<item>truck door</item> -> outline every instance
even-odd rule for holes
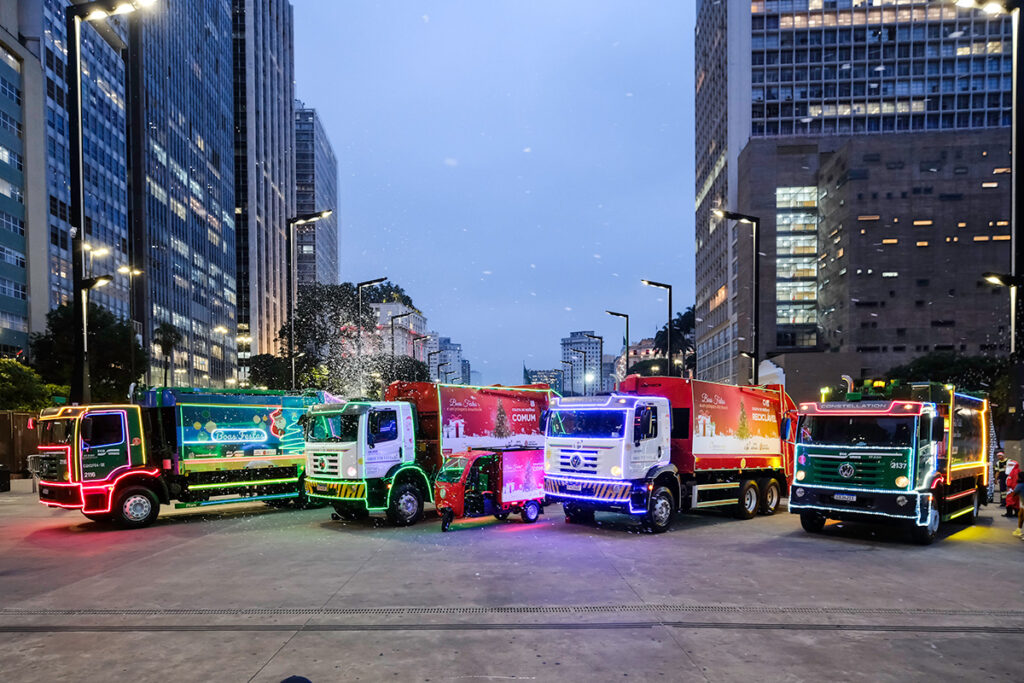
[[[663,440],[659,438],[659,411],[657,405],[638,405],[635,410],[634,417],[633,440],[633,456],[632,461],[637,464],[642,463],[653,465],[659,462],[668,455],[662,445]]]
[[[367,452],[366,461],[368,478],[374,478],[384,476],[389,468],[400,461],[400,447],[401,443],[398,437],[399,427],[397,410],[392,407],[371,410],[368,415],[367,426]]]

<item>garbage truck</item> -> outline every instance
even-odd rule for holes
[[[595,510],[618,512],[636,516],[647,531],[658,533],[668,530],[677,512],[713,508],[732,510],[738,518],[749,519],[758,513],[773,514],[791,482],[793,453],[790,435],[795,405],[780,385],[742,387],[674,377],[629,376],[622,381],[617,392],[610,395],[554,398],[546,423],[545,440],[545,489],[548,497],[562,502],[567,523],[592,522]]]
[[[989,500],[990,466],[995,444],[991,442],[991,417],[986,398],[958,391],[951,385],[929,382],[903,384],[878,380],[866,391],[848,392],[843,401],[800,403],[796,471],[789,511],[800,516],[802,526],[808,533],[820,533],[829,519],[905,526],[915,542],[926,545],[934,542],[943,523],[954,521],[972,524]]]
[[[335,508],[334,519],[358,520],[380,511],[396,526],[412,525],[422,517],[425,503],[433,503],[433,482],[446,457],[476,449],[540,449],[544,445],[540,417],[547,408],[551,392],[546,384],[480,387],[422,382],[395,382],[387,387],[383,401],[360,401],[312,406],[305,420],[306,493],[311,499],[329,502]]]
[[[136,404],[101,404],[53,407],[42,410],[35,426],[39,440],[38,453],[29,458],[30,468],[39,479],[39,502],[51,507],[79,510],[91,520],[115,522],[123,527],[146,527],[155,521],[163,504],[182,508],[264,500],[273,505],[293,503],[302,498],[303,434],[299,421],[310,405],[334,398],[321,392],[295,396],[271,391],[176,388],[158,388],[143,392]]]

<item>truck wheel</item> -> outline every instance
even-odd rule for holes
[[[112,509],[113,519],[121,526],[127,528],[141,528],[152,524],[156,519],[159,513],[159,502],[150,490],[141,486],[130,486],[121,491],[117,496]]]
[[[528,501],[523,506],[521,516],[524,523],[533,523],[537,521],[539,517],[541,508],[537,501]]]
[[[777,479],[771,478],[762,480],[759,484],[761,491],[759,507],[759,512],[764,515],[773,515],[777,510],[781,497],[781,487]]]
[[[441,531],[446,532],[450,530],[451,523],[454,519],[454,513],[451,508],[447,508],[442,512],[441,519]]]
[[[575,524],[586,524],[593,523],[594,519],[594,511],[582,508],[570,503],[564,504],[565,519],[566,523]]]
[[[819,513],[810,511],[805,511],[800,513],[800,517],[801,525],[806,532],[814,534],[822,531],[827,521],[825,517]]]
[[[914,526],[911,531],[911,535],[914,542],[920,545],[929,545],[933,543],[937,536],[941,523],[941,515],[934,500],[930,510],[928,524],[925,526]]]
[[[423,497],[419,490],[414,484],[406,483],[395,487],[391,493],[391,499],[386,514],[388,521],[395,526],[409,526],[418,521],[422,515],[423,507]]]
[[[659,486],[651,494],[648,511],[644,517],[642,523],[644,530],[650,533],[662,533],[668,530],[674,518],[675,510],[675,503],[671,492],[666,486]]]
[[[760,502],[760,494],[757,483],[752,480],[747,480],[741,485],[738,499],[738,503],[735,509],[735,516],[739,519],[743,519],[748,520],[754,517],[757,513]]]

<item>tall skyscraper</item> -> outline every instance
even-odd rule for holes
[[[81,33],[83,136],[84,240],[87,250],[84,275],[114,274],[110,285],[90,292],[89,303],[101,305],[123,319],[129,319],[129,279],[116,270],[129,262],[131,245],[128,223],[125,69],[121,54],[99,35],[92,22],[84,21]],[[66,95],[68,68],[66,50],[65,8],[70,4],[64,0],[20,0],[15,3],[21,42],[42,64],[45,87],[39,121],[45,121],[45,179],[48,228],[41,233],[48,242],[47,278],[31,277],[31,307],[34,313],[33,332],[45,327],[45,311],[70,301],[72,284],[70,222],[70,168]],[[107,18],[100,28],[112,31],[115,42],[121,42],[127,35],[118,18]],[[37,271],[42,244],[31,257]],[[28,235],[29,242],[37,241],[40,231]],[[24,160],[27,169],[35,160]],[[4,3],[5,11],[10,11],[10,3]],[[34,106],[27,98],[24,106]]]
[[[235,308],[236,304],[236,231],[234,211],[232,21],[231,6],[224,0],[161,0],[139,14],[138,39],[130,41],[137,53],[129,89],[142,99],[133,100],[132,123],[139,125],[133,167],[133,229],[139,237],[135,241],[135,265],[142,271],[136,290],[136,310],[144,319],[144,337],[152,356],[151,381],[162,381],[163,357],[152,332],[163,323],[171,323],[185,338],[174,354],[173,384],[192,386],[225,386],[236,380]]]
[[[18,355],[26,351],[29,331],[41,331],[45,324],[48,295],[48,246],[46,220],[46,128],[43,101],[45,82],[39,57],[19,42],[17,3],[0,7],[0,356]]]
[[[1009,19],[938,2],[905,2],[898,0],[775,1],[771,0],[698,0],[696,39],[696,250],[698,375],[706,380],[745,381],[750,363],[738,353],[750,350],[752,253],[749,228],[716,218],[713,209],[744,210],[740,202],[740,154],[752,138],[792,138],[783,151],[791,154],[801,144],[814,146],[825,137],[891,134],[914,131],[949,131],[948,145],[955,146],[958,130],[1009,126],[1011,79],[1010,28]],[[762,224],[761,247],[779,260],[768,264],[769,291],[762,284],[760,325],[775,315],[779,326],[775,338],[760,337],[760,352],[820,349],[817,260],[819,249],[817,178],[819,155],[809,154],[808,178],[769,189],[773,196],[781,190],[769,228]],[[772,228],[781,220],[779,234]]]
[[[290,219],[295,216],[295,144],[293,29],[292,7],[288,0],[232,0],[234,46],[235,196],[237,248],[239,366],[243,381],[248,358],[254,354],[278,353],[278,337],[289,311],[288,232]]]
[[[335,211],[329,217],[310,224],[301,225],[296,227],[297,278],[299,283],[316,282],[324,284],[338,284],[339,246],[337,199],[337,163],[332,146],[316,110],[296,101],[295,105],[296,211],[298,215],[326,210]]]

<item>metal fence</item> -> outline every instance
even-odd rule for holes
[[[27,456],[36,452],[38,443],[35,431],[28,428],[29,420],[37,417],[35,413],[26,412],[0,411],[0,464],[6,465],[14,475],[28,476]]]

